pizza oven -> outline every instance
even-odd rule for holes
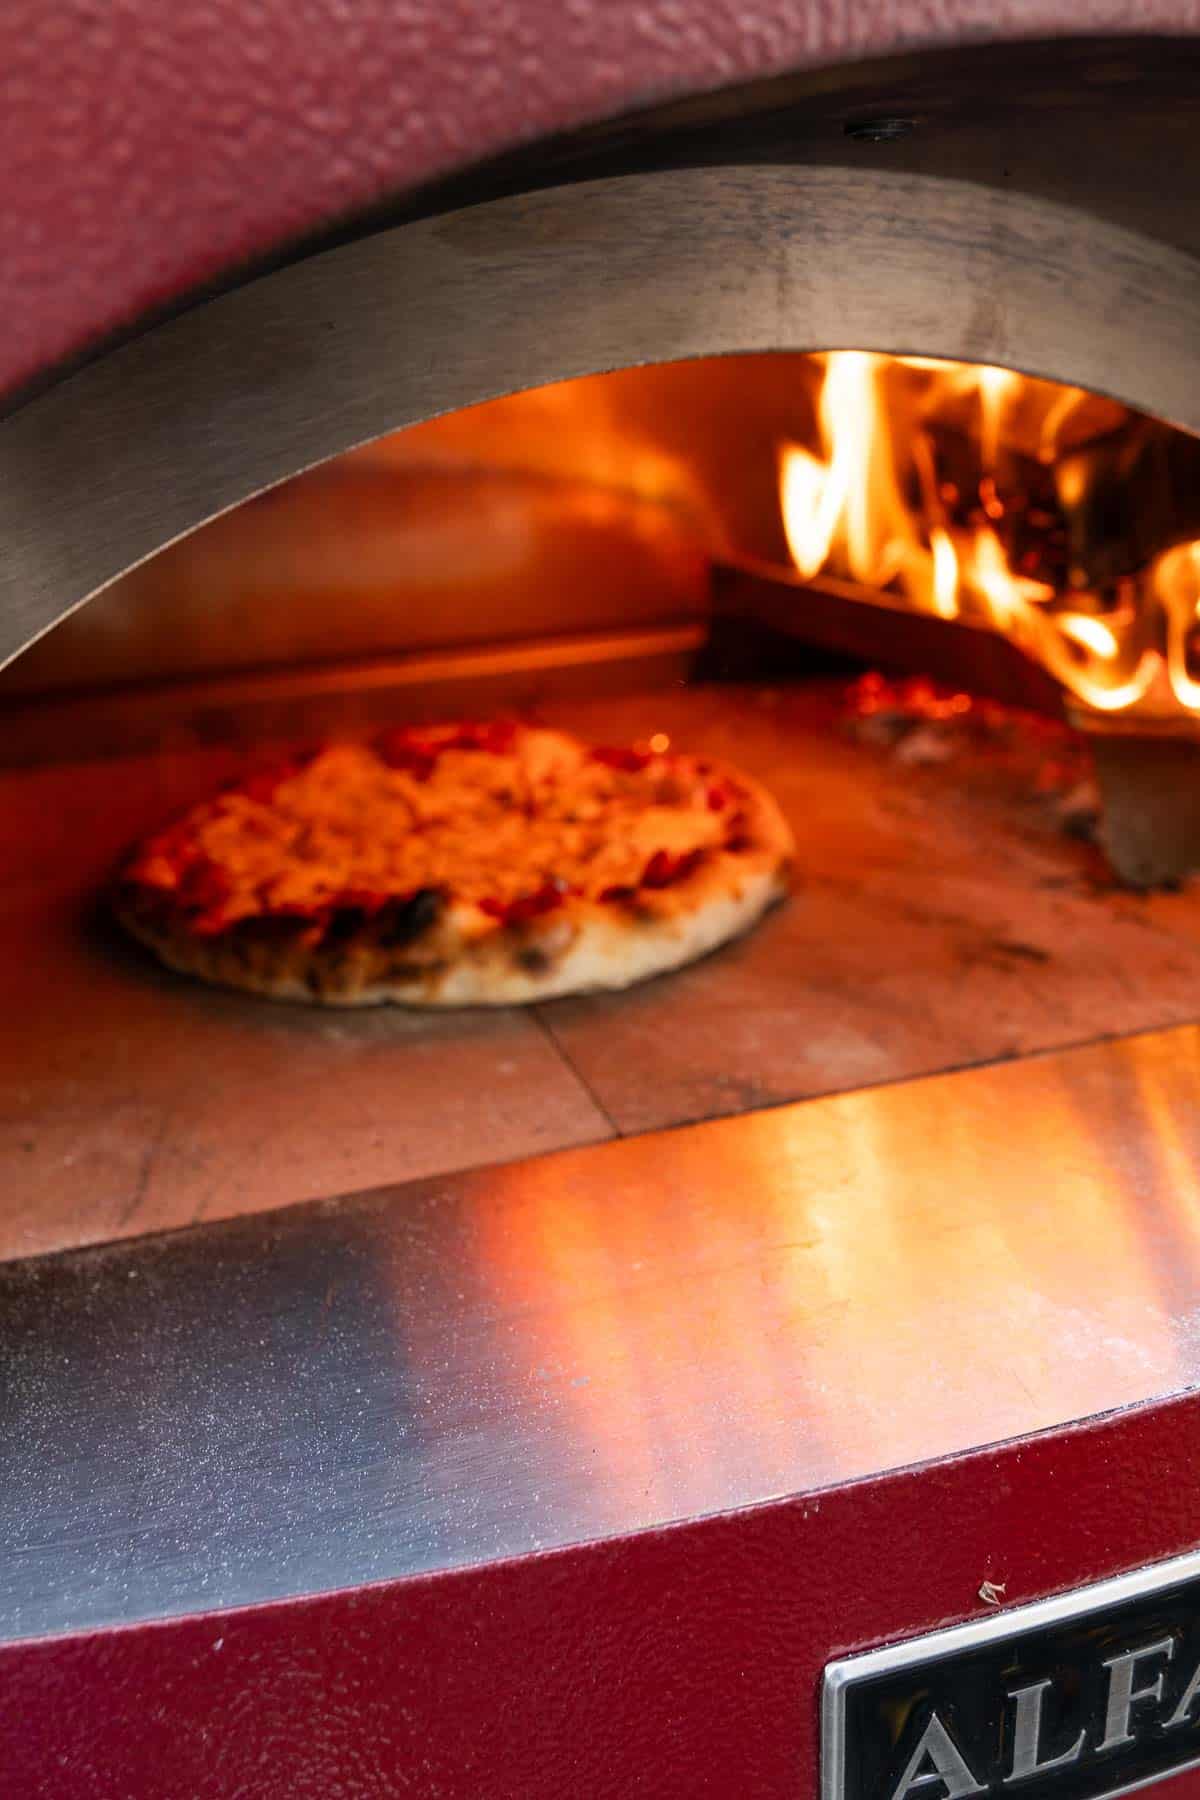
[[[1200,1379],[1200,235],[1192,202],[1198,48],[1185,9],[879,10],[663,8],[335,9],[310,19],[229,1],[221,41],[198,15],[0,22],[13,76],[8,331],[0,353],[0,828],[4,841],[0,1132],[0,1744],[13,1795],[744,1795],[856,1800],[1194,1790],[1199,1759]],[[623,992],[442,1013],[276,1005],[172,975],[116,930],[103,897],[129,844],[270,755],[403,723],[496,716],[736,761],[777,795],[799,842],[794,893],[753,932],[689,967]]]

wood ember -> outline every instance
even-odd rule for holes
[[[977,766],[981,760],[1027,783],[1031,803],[1038,805],[1065,835],[1086,842],[1098,842],[1101,822],[1101,797],[1088,738],[1063,722],[915,676],[894,680],[870,671],[851,686],[846,697],[845,728],[858,742],[887,750],[895,762],[910,768],[934,767],[968,759]]]

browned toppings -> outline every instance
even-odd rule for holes
[[[297,755],[250,773],[237,785],[237,791],[246,798],[267,805],[272,801],[280,785],[303,769],[312,758],[308,756]]]
[[[675,854],[662,850],[655,852],[642,872],[640,886],[649,889],[661,889],[667,887],[691,874],[703,859],[705,852],[701,847],[681,854]]]
[[[229,897],[230,887],[227,873],[196,846],[173,844],[168,852],[160,854],[161,870],[142,871],[135,867],[126,872],[123,884],[162,906],[169,903],[171,909],[187,919],[190,928],[199,935],[208,935],[220,929],[224,906]],[[160,876],[159,882],[147,877],[156,873]]]
[[[653,755],[651,751],[634,747],[612,746],[597,746],[590,751],[590,759],[607,767],[629,773],[637,773],[645,769],[652,759]]]
[[[515,722],[502,720],[483,722],[461,722],[444,726],[394,728],[379,735],[373,748],[389,767],[406,770],[423,780],[429,779],[442,753],[451,750],[468,750],[500,756],[508,754],[512,749],[519,729]]]
[[[542,883],[535,891],[505,902],[494,897],[486,897],[479,902],[480,911],[506,925],[522,923],[561,906],[571,891],[567,884],[557,881]]]
[[[575,897],[616,902],[680,882],[710,853],[750,846],[744,791],[735,780],[677,753],[603,746],[594,753],[559,733],[499,723],[404,728],[367,745],[342,744],[255,774],[149,839],[124,871],[125,899],[205,935],[262,921],[273,929],[336,946],[410,944],[460,902],[476,912],[457,916],[466,934],[529,923]]]
[[[378,739],[375,746],[379,756],[389,768],[402,770],[423,781],[428,780],[435,768],[439,752],[411,739],[409,734],[396,732]]]
[[[599,900],[606,903],[631,901],[642,890],[661,890],[685,879],[703,862],[708,853],[702,846],[683,853],[673,853],[662,850],[655,852],[648,861],[636,883],[614,884],[602,890],[598,896]]]
[[[726,822],[725,848],[734,854],[746,851],[752,847],[752,840],[748,818],[744,808],[738,808]]]

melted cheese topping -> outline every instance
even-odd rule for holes
[[[445,893],[457,908],[476,909],[475,928],[490,930],[507,909],[542,893],[552,905],[563,895],[598,901],[669,883],[682,866],[735,837],[742,791],[726,776],[714,777],[703,764],[682,756],[637,757],[595,753],[558,732],[517,730],[507,749],[439,747],[423,766],[399,766],[386,750],[358,744],[330,747],[262,793],[254,782],[216,797],[146,844],[126,870],[126,880],[154,893],[208,931],[263,915],[319,916],[339,907],[368,906],[433,888]]]

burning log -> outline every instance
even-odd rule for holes
[[[747,620],[767,629],[781,643],[815,646],[850,659],[852,665],[878,667],[890,673],[920,673],[937,682],[1012,706],[1061,718],[1063,693],[1057,683],[1008,639],[959,620],[944,620],[907,610],[892,597],[827,575],[806,581],[786,571],[719,565],[714,571],[714,624],[712,640],[697,672],[709,676],[740,675],[736,653],[744,639]]]
[[[1200,445],[1179,431],[1073,389],[1058,388],[1000,369],[844,352],[828,356],[817,409],[822,450],[787,443],[779,452],[782,524],[795,570],[804,578],[846,577],[919,614],[980,625],[1010,638],[1084,706],[1103,712],[1137,710],[1200,715],[1200,505]]]

